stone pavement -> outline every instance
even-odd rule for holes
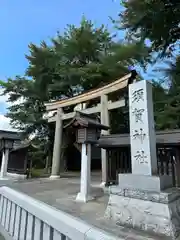
[[[20,191],[28,195],[46,203],[54,207],[72,215],[85,221],[88,223],[93,225],[119,237],[122,239],[131,240],[144,240],[146,239],[151,240],[166,239],[160,237],[150,236],[141,232],[136,231],[132,229],[127,228],[118,226],[109,221],[104,219],[104,214],[108,201],[108,195],[104,194],[103,190],[99,186],[100,181],[95,177],[93,178],[92,187],[92,193],[96,199],[87,203],[76,203],[75,199],[79,189],[80,180],[77,178],[68,178],[62,178],[57,180],[41,179],[21,181],[8,181],[0,182],[0,186],[5,185],[11,187],[16,190]]]

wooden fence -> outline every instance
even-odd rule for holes
[[[107,172],[108,178],[108,185],[117,184],[118,184],[118,174],[123,173],[131,173],[131,156],[130,147],[113,147],[115,148],[111,148],[107,149],[107,156],[108,154],[107,161],[108,161],[107,165],[108,165],[107,169],[108,173]],[[173,187],[178,185],[177,180],[178,175],[180,175],[180,173],[177,168],[177,162],[180,160],[176,158],[178,157],[176,153],[177,151],[177,147],[175,146],[167,147],[169,146],[157,146],[157,154],[158,174],[161,175],[168,175],[172,176]]]

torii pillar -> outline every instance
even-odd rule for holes
[[[101,149],[101,161],[102,177],[101,187],[105,187],[107,183],[108,179],[107,169],[108,165],[107,158],[107,150],[105,149]],[[109,126],[109,120],[108,103],[108,96],[106,95],[102,95],[101,98],[101,124],[108,126]],[[101,133],[103,135],[109,135],[110,132],[109,129],[107,130],[102,130]]]
[[[50,179],[56,179],[60,178],[60,162],[62,141],[63,127],[63,123],[62,116],[63,112],[62,108],[59,108],[57,112],[56,124],[55,131],[54,146],[53,153],[52,166]]]

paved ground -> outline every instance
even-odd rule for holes
[[[108,201],[108,195],[105,195],[101,188],[99,186],[100,181],[97,176],[94,175],[92,185],[92,193],[96,199],[92,201],[84,204],[75,202],[76,196],[79,190],[79,179],[74,177],[62,178],[58,180],[41,179],[37,180],[31,180],[19,182],[12,182],[7,181],[3,182],[0,182],[0,185],[7,185],[19,191],[23,192],[56,208],[68,213],[85,221],[93,225],[111,233],[117,236],[122,237],[127,240],[162,239],[155,237],[149,236],[137,231],[123,227],[119,227],[109,221],[104,219],[104,214]]]

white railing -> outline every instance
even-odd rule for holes
[[[21,240],[85,240],[116,240],[118,239],[101,231],[70,215],[56,209],[48,205],[17,191],[7,187],[0,187],[0,225],[1,229],[9,235],[8,239]]]

